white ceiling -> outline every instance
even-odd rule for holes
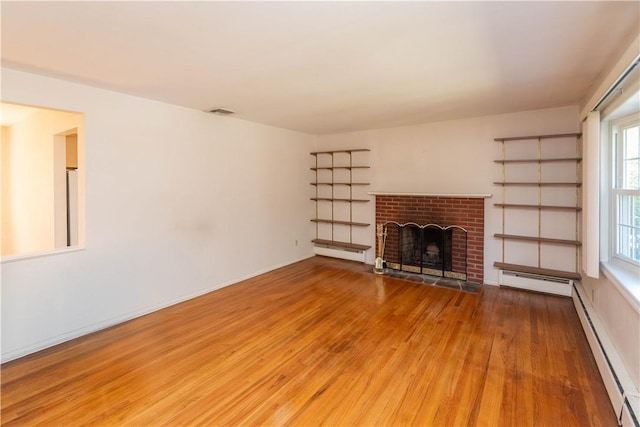
[[[211,2],[20,2],[2,1],[2,60],[4,66],[58,77],[201,110],[223,107],[236,111],[236,117],[308,133],[320,134],[376,128],[576,104],[583,100],[596,80],[640,31],[640,2]]]

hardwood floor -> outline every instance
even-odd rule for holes
[[[362,263],[315,257],[111,328],[2,365],[2,425],[136,425],[362,425],[513,426],[536,425],[563,426],[618,425],[570,299],[486,286],[479,295],[369,274]]]

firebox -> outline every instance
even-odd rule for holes
[[[383,226],[386,241],[384,255],[388,268],[403,271],[466,280],[467,276],[467,232],[464,228],[457,226],[442,226],[435,224],[420,225],[415,223],[408,223],[386,222]]]

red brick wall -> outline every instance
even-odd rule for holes
[[[395,221],[400,223],[413,222],[422,225],[433,223],[444,227],[454,225],[460,226],[467,230],[467,254],[468,258],[467,269],[467,281],[483,284],[484,212],[484,198],[477,198],[430,196],[376,195],[376,225],[388,221]],[[393,236],[389,235],[387,239],[387,245],[394,245]]]

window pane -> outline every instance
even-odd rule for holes
[[[637,126],[635,127],[625,129],[624,133],[625,147],[625,151],[624,155],[625,159],[635,158],[639,157],[639,131],[640,127]]]
[[[626,257],[631,258],[630,254],[631,250],[630,241],[631,234],[631,230],[629,227],[620,225],[618,233],[618,254]]]
[[[617,205],[618,213],[617,242],[617,253],[618,255],[632,259],[636,261],[640,261],[640,196],[624,195],[618,195],[618,201]]]
[[[639,185],[638,173],[639,171],[639,164],[640,164],[638,159],[631,160],[624,160],[624,178],[623,189],[636,189],[640,188]]]
[[[623,137],[623,165],[623,179],[622,188],[627,189],[640,189],[640,184],[639,174],[640,170],[640,161],[639,157],[640,147],[640,142],[639,133],[640,127],[636,126],[624,130]]]

